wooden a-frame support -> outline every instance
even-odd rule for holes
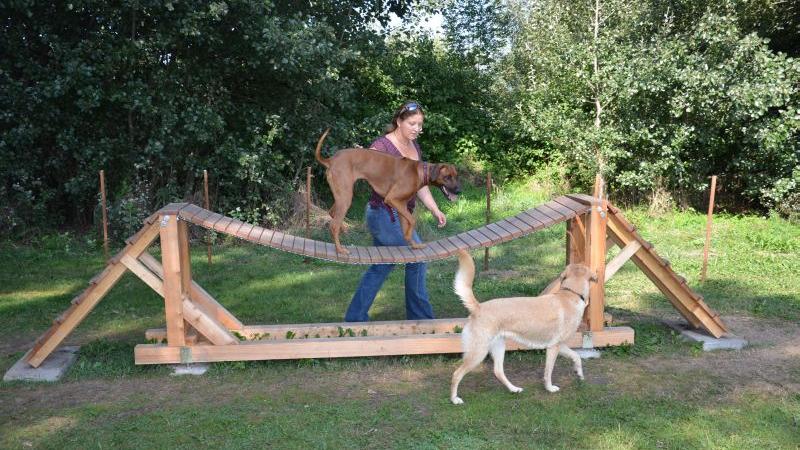
[[[444,353],[461,353],[459,332],[466,322],[465,318],[357,323],[268,325],[245,326],[192,279],[189,254],[188,224],[178,217],[179,208],[168,205],[146,221],[144,228],[128,240],[126,247],[110,260],[108,265],[72,303],[24,357],[31,366],[37,367],[85,317],[128,269],[165,299],[166,329],[147,330],[146,338],[160,343],[136,345],[135,364],[147,364],[365,356]],[[572,200],[591,206],[589,212],[568,221],[566,225],[566,263],[584,262],[599,278],[592,286],[584,323],[569,343],[572,347],[590,348],[634,343],[634,331],[628,327],[606,327],[604,315],[605,284],[629,258],[654,282],[693,327],[703,328],[717,338],[728,331],[717,315],[670,268],[668,262],[659,257],[619,212],[604,199],[601,180],[597,180],[594,196],[569,195]],[[161,241],[162,259],[161,264],[146,251],[158,236]],[[623,248],[615,258],[606,263],[606,250],[611,243]],[[559,288],[557,278],[542,293],[553,292]],[[521,349],[519,345],[510,341],[506,343],[509,349]]]

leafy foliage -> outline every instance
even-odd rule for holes
[[[797,7],[774,0],[709,2],[600,1],[598,36],[594,34],[592,4],[578,1],[414,0],[259,1],[251,0],[163,2],[141,0],[112,3],[84,0],[70,3],[19,1],[2,4],[0,79],[0,229],[23,233],[61,224],[85,226],[97,218],[97,171],[105,169],[115,236],[126,236],[154,209],[172,200],[199,201],[203,169],[209,170],[213,208],[242,219],[274,225],[284,217],[293,191],[308,164],[322,175],[312,156],[314,141],[324,127],[334,128],[328,142],[332,148],[366,145],[381,132],[395,106],[408,99],[420,100],[428,112],[422,143],[427,160],[460,161],[474,169],[492,169],[497,179],[522,177],[538,171],[555,184],[586,184],[600,168],[616,192],[633,198],[655,190],[667,190],[686,202],[697,198],[710,174],[720,175],[729,203],[796,215],[800,188],[800,63],[794,59],[798,33]],[[419,26],[421,16],[439,12],[445,20],[441,36]],[[387,34],[390,12],[403,17],[403,24]],[[316,176],[317,189],[326,190],[322,176]]]
[[[784,195],[800,159],[800,90],[800,62],[771,51],[765,39],[738,27],[735,3],[705,8],[697,19],[675,14],[665,5],[613,0],[600,2],[600,34],[596,40],[592,35],[593,13],[583,2],[538,2],[530,8],[519,8],[514,15],[520,29],[503,68],[509,75],[505,83],[513,86],[514,107],[509,118],[548,155],[558,155],[568,162],[577,181],[588,181],[598,169],[597,147],[604,162],[603,172],[618,191],[634,193],[665,188],[687,199],[706,188],[708,175],[720,174],[726,190],[739,196],[736,201],[754,206],[776,204],[772,197]],[[595,97],[602,104],[601,127],[593,127]],[[593,71],[592,62],[596,55],[599,69]]]

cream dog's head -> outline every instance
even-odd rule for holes
[[[569,264],[561,274],[561,287],[566,288],[574,292],[582,294],[584,300],[588,300],[590,285],[591,282],[597,282],[597,277],[585,264]]]

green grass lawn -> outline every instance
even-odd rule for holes
[[[507,376],[526,391],[515,395],[505,392],[487,367],[466,376],[460,392],[467,404],[457,408],[447,401],[450,375],[458,363],[458,355],[219,363],[202,377],[172,377],[165,366],[134,366],[132,352],[148,328],[163,327],[163,299],[128,273],[66,341],[83,345],[77,362],[63,380],[54,384],[0,383],[0,448],[306,448],[310,447],[429,448],[794,448],[800,447],[800,274],[800,226],[775,218],[716,214],[707,282],[699,284],[706,216],[678,211],[652,218],[645,209],[627,209],[623,213],[722,318],[753,345],[745,351],[704,353],[697,346],[683,342],[659,320],[678,316],[667,300],[630,262],[607,284],[607,304],[616,321],[636,329],[636,345],[604,351],[601,359],[584,361],[585,383],[574,379],[565,360],[559,358],[553,380],[563,388],[558,394],[545,393],[540,380],[544,360],[540,352],[514,352],[506,356]],[[207,265],[204,244],[193,245],[193,278],[246,324],[340,322],[364,268],[315,260],[305,264],[299,256],[229,240],[215,246],[213,264]],[[68,235],[51,235],[25,247],[7,241],[0,246],[0,327],[0,371],[6,371],[103,266],[102,251]],[[564,256],[564,226],[560,225],[491,249],[490,271],[477,276],[474,289],[479,299],[538,293],[562,268]],[[449,219],[446,229],[438,229],[424,212],[418,229],[426,241],[483,225],[485,200],[483,190],[469,187],[455,204],[436,196]],[[463,317],[466,313],[451,290],[456,261],[450,259],[429,264],[428,287],[437,317]],[[506,186],[492,198],[495,220],[548,200],[549,196],[523,183]],[[370,311],[373,320],[404,319],[402,268],[393,272]],[[348,217],[358,225],[342,238],[344,243],[368,243],[368,236],[359,224],[365,197],[360,194]],[[315,238],[330,240],[326,230],[315,230]],[[481,267],[482,251],[472,254]]]

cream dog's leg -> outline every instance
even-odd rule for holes
[[[546,362],[544,374],[544,381],[545,387],[547,391],[553,393],[559,391],[559,387],[552,384],[552,374],[554,366],[555,361],[558,354],[559,346],[557,345],[546,348]]]
[[[573,366],[576,373],[578,377],[582,380],[584,379],[582,368],[582,362],[580,356],[573,350],[566,345],[567,344],[560,344],[559,353],[560,354],[570,358],[573,362]]]
[[[465,328],[462,337],[464,348],[463,362],[455,371],[452,376],[451,387],[451,394],[450,399],[453,404],[463,404],[463,400],[457,395],[458,386],[465,375],[480,365],[487,355],[489,350],[489,343],[487,339],[481,337],[475,338],[470,337],[469,328]]]
[[[490,353],[494,362],[494,373],[498,380],[506,386],[510,392],[515,393],[522,392],[523,388],[518,387],[512,384],[507,378],[504,373],[504,364],[505,342],[503,336],[496,336],[492,341],[490,345]]]

